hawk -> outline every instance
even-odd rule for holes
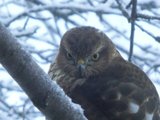
[[[73,28],[65,33],[61,41],[59,51],[55,61],[51,64],[50,68],[49,73],[52,79],[56,80],[59,85],[63,88],[66,94],[72,98],[73,102],[80,104],[84,110],[84,113],[88,120],[160,120],[160,106],[159,97],[157,92],[154,86],[151,81],[143,71],[139,68],[133,64],[123,59],[118,51],[116,50],[115,46],[112,42],[104,33],[93,27],[85,26]]]

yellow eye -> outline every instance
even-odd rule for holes
[[[72,55],[71,54],[67,52],[67,57],[68,59],[72,59]]]
[[[97,61],[99,58],[99,53],[96,53],[91,56],[93,57],[91,57],[93,61]]]

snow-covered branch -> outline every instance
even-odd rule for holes
[[[86,120],[86,119],[83,114],[82,109],[77,105],[71,102],[72,101],[68,98],[60,87],[48,77],[48,75],[44,73],[42,69],[34,62],[29,54],[24,51],[22,47],[16,40],[8,30],[1,24],[0,25],[0,61],[1,63],[4,67],[16,81],[22,88],[26,93],[32,101],[35,106],[50,120]]]

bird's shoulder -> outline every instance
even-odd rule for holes
[[[135,84],[140,87],[145,87],[152,88],[153,86],[152,82],[151,81],[145,73],[144,71],[143,71],[137,66],[132,63],[127,61],[120,57],[116,58],[115,58],[107,68],[108,69],[106,69],[101,73],[99,75],[95,76],[95,81],[98,77],[98,79],[101,79],[101,81],[106,82],[112,81],[116,81],[116,83],[127,83],[127,82]],[[93,79],[92,77],[91,79]]]

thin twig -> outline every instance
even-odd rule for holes
[[[137,0],[133,0],[135,1],[132,0],[132,10],[130,21],[131,23],[131,28],[130,41],[130,51],[128,61],[132,62],[131,61],[133,53],[134,40],[135,28],[135,27],[136,14],[138,14],[136,12]]]
[[[160,20],[160,17],[156,16],[147,15],[145,14],[137,13],[137,18],[141,18],[147,20]]]
[[[144,32],[150,36],[154,39],[155,39],[155,36],[151,33],[149,32],[138,24],[136,22],[135,25]]]
[[[120,1],[121,0],[116,0],[117,3],[119,8],[124,16],[129,20],[129,18],[130,18],[128,13],[122,5]]]
[[[130,8],[130,6],[131,6],[133,1],[131,0],[126,7],[126,9]]]
[[[146,30],[142,27],[136,23],[134,24],[142,30],[142,31],[146,33],[150,36],[156,41],[159,43],[160,43],[160,36],[154,36],[153,34]]]

